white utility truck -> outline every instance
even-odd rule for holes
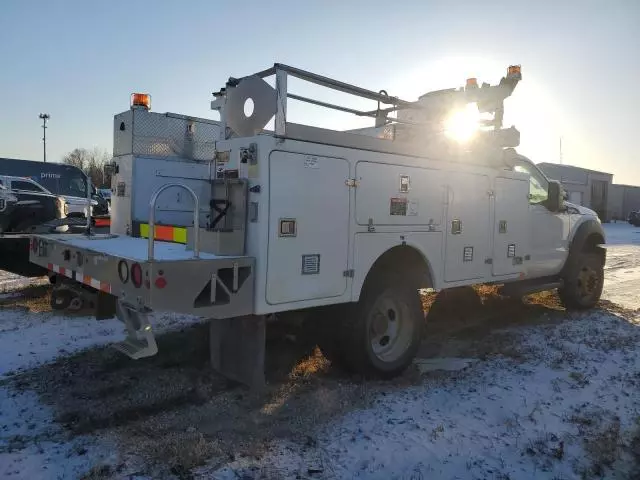
[[[520,66],[512,66],[496,86],[469,79],[464,87],[427,93],[415,101],[408,101],[277,63],[265,71],[230,81],[213,97],[212,108],[220,113],[220,121],[151,112],[148,94],[132,94],[131,109],[114,117],[111,231],[109,235],[33,235],[30,261],[47,268],[60,290],[79,283],[97,292],[97,318],[116,316],[126,324],[129,336],[116,347],[134,359],[156,354],[157,348],[148,313],[154,310],[174,311],[209,319],[212,366],[229,377],[251,385],[263,383],[265,320],[283,312],[303,311],[327,327],[319,345],[354,371],[388,377],[398,374],[410,364],[419,346],[424,318],[418,289],[440,290],[479,283],[499,284],[509,296],[557,288],[566,307],[589,308],[596,304],[602,291],[605,256],[603,229],[595,212],[566,202],[559,183],[548,179],[530,160],[517,153],[519,131],[502,127],[504,103],[521,79]],[[287,108],[291,100],[374,119],[373,127],[340,132],[291,122]],[[289,92],[287,83],[292,78],[373,102],[371,111],[358,110]],[[448,135],[453,113],[468,111],[470,104],[480,116],[476,131],[463,143]],[[253,112],[244,113],[248,103],[253,103]]]

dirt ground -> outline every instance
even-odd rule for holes
[[[434,381],[444,374],[436,372],[421,374],[416,365],[392,382],[369,381],[349,375],[329,362],[295,327],[275,324],[269,328],[266,373],[268,383],[266,391],[258,395],[225,380],[210,369],[208,354],[208,329],[203,323],[158,337],[159,354],[147,359],[132,361],[109,347],[91,349],[12,377],[10,381],[17,389],[37,391],[44,403],[53,407],[57,420],[72,435],[100,435],[114,438],[122,451],[154,469],[154,479],[169,475],[190,479],[191,469],[213,458],[223,464],[239,455],[260,459],[273,439],[286,439],[314,447],[313,427],[354,409],[370,406],[374,395],[420,383],[426,374]],[[514,346],[515,338],[497,331],[513,325],[559,323],[567,318],[555,294],[545,293],[518,300],[501,297],[493,286],[457,289],[422,297],[426,313],[425,337],[418,358],[451,357],[470,357],[485,359],[494,356],[523,359],[528,353]],[[19,308],[42,312],[48,309],[49,287],[33,287],[20,296],[1,299],[0,308]],[[111,466],[91,471],[86,478],[111,478]],[[602,309],[620,309],[602,301]]]

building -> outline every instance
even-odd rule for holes
[[[611,220],[626,220],[630,212],[640,210],[640,187],[636,186],[614,184],[611,189],[608,206],[609,215]]]
[[[604,221],[609,221],[612,217],[610,210],[612,206],[610,199],[612,187],[613,174],[567,165],[548,163],[540,163],[536,165],[550,178],[559,181],[568,195],[569,202],[588,207],[597,212],[598,216]],[[613,199],[617,204],[620,194],[617,190],[613,195]]]

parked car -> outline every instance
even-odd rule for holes
[[[111,191],[108,189],[96,189],[93,187],[95,190],[93,198],[98,202],[98,206],[94,207],[94,211],[95,215],[109,215],[111,211]]]
[[[67,207],[64,198],[50,193],[25,191],[11,191],[4,185],[0,185],[0,269],[24,276],[39,276],[47,274],[47,270],[34,264],[29,261],[29,238],[28,233],[62,233],[68,230],[68,225],[56,225],[55,221],[66,218]]]
[[[632,225],[637,227],[640,226],[640,212],[638,211],[631,211],[629,214],[627,219],[628,223],[632,224]]]
[[[28,177],[24,177],[0,175],[0,184],[2,184],[12,191],[21,192],[35,192],[53,195],[53,193],[37,182]],[[100,207],[100,203],[96,200],[91,200],[91,206],[88,206],[88,202],[86,198],[69,195],[65,195],[64,198],[68,207],[68,217],[82,217],[86,218],[88,212],[88,208],[91,208],[91,215],[98,214],[96,211],[105,210],[106,215],[106,206]]]
[[[82,170],[75,166],[53,162],[46,162],[6,158],[0,158],[0,175],[9,176],[23,179],[28,178],[47,191],[56,195],[64,196],[70,207],[69,216],[86,216],[87,202],[87,187],[90,186],[92,200],[92,215],[107,215],[109,211],[107,202],[97,195],[97,189],[92,185],[87,176]]]
[[[111,197],[111,190],[108,188],[99,188],[98,191],[99,194],[108,201],[110,201]]]

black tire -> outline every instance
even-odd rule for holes
[[[564,286],[558,290],[559,296],[565,308],[581,310],[589,309],[595,306],[600,299],[602,292],[604,280],[604,265],[601,256],[597,254],[581,253],[569,259],[570,263],[567,268],[564,277]]]
[[[74,295],[70,290],[66,289],[55,289],[52,291],[50,303],[52,309],[57,311],[66,310],[70,305],[74,297]]]
[[[418,292],[418,284],[409,278],[396,274],[388,274],[367,283],[361,294],[359,302],[353,305],[342,324],[341,347],[341,357],[349,370],[367,377],[392,378],[402,373],[412,362],[420,345],[425,318]],[[398,332],[395,340],[388,332],[395,328]]]

